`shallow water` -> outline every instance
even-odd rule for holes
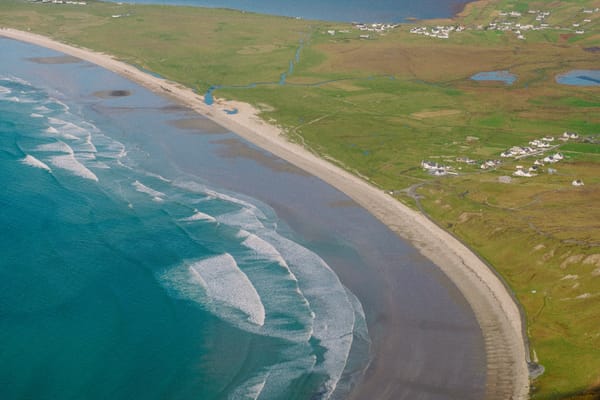
[[[573,70],[564,74],[558,75],[556,78],[557,83],[561,84],[579,86],[600,86],[600,70]]]
[[[398,341],[394,379],[407,383],[398,387],[398,395],[433,399],[444,393],[468,392],[463,398],[482,398],[485,379],[483,342],[473,314],[456,288],[429,262],[344,195],[316,179],[210,123],[188,124],[197,116],[113,74],[85,63],[42,65],[25,58],[57,56],[54,52],[7,40],[0,40],[4,60],[0,68],[0,140],[1,222],[0,339],[7,351],[0,353],[0,398],[23,398],[236,398],[287,399],[342,398],[368,363],[370,339],[375,353],[385,337]],[[130,96],[97,96],[116,91]]]
[[[489,72],[481,72],[474,75],[469,78],[476,81],[500,81],[505,83],[508,85],[512,85],[516,81],[517,77],[513,74],[508,71],[491,71]]]

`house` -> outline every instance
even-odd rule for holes
[[[565,137],[569,139],[578,139],[579,137],[579,135],[577,133],[573,132],[568,132],[568,131],[563,133],[563,137]]]
[[[425,170],[431,170],[440,168],[440,165],[437,163],[432,162],[423,160],[421,163],[421,167]]]
[[[560,153],[556,153],[556,154],[548,156],[543,159],[544,162],[551,163],[555,163],[561,160],[563,160],[564,156]]]
[[[523,171],[522,169],[519,169],[513,173],[514,176],[527,177],[532,177],[537,175],[527,172]]]
[[[584,184],[582,180],[578,179],[577,180],[573,180],[572,183],[573,186],[584,186]]]
[[[480,168],[485,170],[486,169],[493,168],[500,164],[500,162],[496,160],[486,160],[480,167]]]

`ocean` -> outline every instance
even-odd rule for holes
[[[317,0],[294,1],[288,0],[193,0],[129,0],[123,3],[139,3],[152,4],[198,6],[216,8],[227,8],[254,12],[266,14],[322,20],[349,22],[365,22],[398,23],[413,19],[450,18],[462,10],[465,4],[472,0],[344,0],[325,1]],[[109,1],[120,2],[116,0]]]
[[[94,65],[34,46],[0,38],[0,217],[0,399],[345,399],[368,368],[380,342],[392,336],[398,343],[397,373],[411,383],[398,390],[408,396],[436,399],[446,382],[453,394],[459,385],[468,398],[481,398],[485,383],[485,356],[480,331],[468,304],[435,266],[341,193],[196,114]],[[432,393],[427,385],[443,386]]]

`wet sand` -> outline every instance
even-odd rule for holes
[[[56,50],[101,66],[192,109],[245,139],[324,181],[347,195],[386,225],[391,231],[408,240],[425,256],[435,263],[458,288],[474,312],[484,337],[487,362],[486,399],[526,398],[528,391],[526,352],[519,310],[510,294],[497,277],[481,260],[456,239],[420,214],[404,206],[382,191],[354,175],[316,156],[302,147],[286,140],[280,128],[266,123],[260,118],[256,109],[245,103],[217,101],[212,107],[204,104],[203,98],[181,85],[152,76],[103,54],[62,44],[42,36],[3,28],[0,35]],[[402,307],[397,298],[397,291],[406,291],[393,268],[373,271],[380,285],[365,287],[361,290],[380,291],[381,302],[376,305],[381,309],[366,311],[378,313],[382,321],[375,321],[374,342],[374,360],[361,383],[351,394],[352,399],[376,398],[381,399],[397,399],[401,389],[412,385],[432,394],[429,398],[467,398],[467,393],[462,388],[444,384],[445,380],[429,383],[420,383],[419,377],[435,374],[418,361],[436,357],[436,348],[429,349],[428,354],[401,353],[403,338],[397,337],[397,329],[411,325],[404,315],[394,311]],[[460,325],[428,323],[424,325],[421,320],[417,325],[418,329],[434,332],[461,332],[466,328]],[[345,276],[344,271],[338,271],[344,282],[360,281],[361,277]],[[223,110],[237,108],[238,114],[229,115]],[[415,346],[415,351],[422,351],[423,346]],[[414,364],[406,368],[407,359]],[[354,286],[360,291],[360,284],[348,284]],[[285,213],[285,206],[277,211]],[[456,360],[456,365],[460,367],[460,360]]]

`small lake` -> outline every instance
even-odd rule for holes
[[[557,83],[566,85],[585,86],[600,86],[600,70],[573,70],[566,73],[556,76]]]
[[[481,72],[474,75],[469,78],[476,81],[502,81],[508,85],[512,85],[516,81],[517,77],[513,74],[508,71],[492,71],[488,72]]]

